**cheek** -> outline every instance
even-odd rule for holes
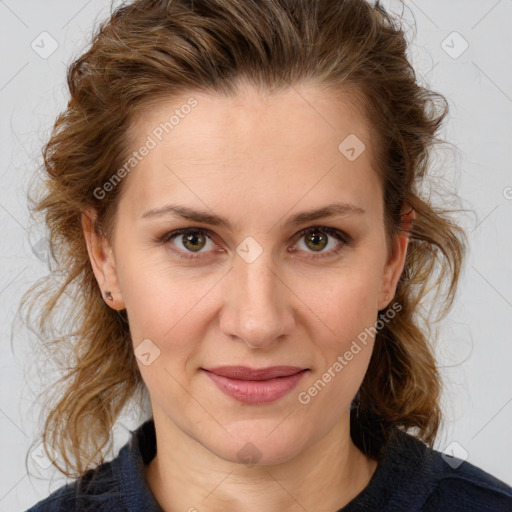
[[[350,402],[365,374],[372,353],[376,322],[378,318],[378,300],[380,289],[379,263],[374,256],[370,256],[365,260],[359,258],[357,264],[348,265],[329,275],[321,276],[312,281],[315,286],[303,287],[299,293],[308,298],[306,302],[311,309],[309,326],[311,330],[308,337],[315,343],[318,356],[315,377],[326,375],[320,379],[332,390],[325,395],[333,393],[340,398],[345,397],[345,405]]]
[[[212,301],[216,301],[215,284],[220,278],[214,273],[195,275],[189,271],[180,271],[159,261],[155,262],[146,261],[142,262],[142,258],[130,257],[126,254],[119,271],[121,290],[124,299],[130,326],[130,331],[136,355],[138,346],[145,340],[150,340],[164,357],[154,361],[160,366],[165,358],[165,367],[174,374],[182,374],[191,355],[201,347],[196,341],[201,339],[207,316],[214,308]],[[149,379],[154,378],[154,368],[147,368],[138,357],[141,373],[149,388]]]
[[[336,333],[344,339],[357,335],[360,330],[375,322],[378,310],[378,300],[380,292],[380,274],[376,265],[371,265],[348,265],[335,272],[319,274],[308,280],[297,279],[297,293],[311,309],[325,324],[332,334]]]
[[[323,356],[323,369],[343,375],[342,380],[356,382],[361,379],[364,374],[371,355],[373,344],[373,331],[377,318],[378,312],[375,305],[376,299],[376,291],[371,287],[371,283],[365,283],[362,279],[352,285],[347,284],[330,297],[327,303],[328,310],[326,311],[325,322],[330,328],[328,335],[324,339],[322,350]]]
[[[315,345],[316,358],[313,373],[301,386],[297,394],[297,400],[304,415],[312,415],[325,425],[330,425],[349,409],[351,403],[365,376],[373,349],[375,326],[378,312],[376,306],[377,289],[373,275],[369,271],[365,274],[351,273],[339,279],[341,284],[329,286],[329,291],[312,309],[319,312],[319,316],[326,328],[321,327],[321,331],[309,333]],[[318,290],[322,289],[322,283],[318,283]]]
[[[191,305],[199,300],[202,284],[185,273],[181,272],[170,266],[163,256],[164,252],[157,249],[144,250],[134,249],[127,244],[118,251],[123,254],[118,263],[118,275],[122,294],[130,320],[130,328],[135,331],[134,342],[141,336],[147,337],[152,335],[160,339],[184,316]]]

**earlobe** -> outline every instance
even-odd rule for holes
[[[101,293],[105,301],[112,309],[121,310],[125,308],[125,304],[120,290],[117,273],[117,269],[113,251],[108,242],[105,236],[97,233],[94,227],[95,225],[96,213],[92,210],[88,210],[81,215],[82,227],[91,265]]]
[[[384,271],[381,291],[378,308],[380,310],[385,309],[389,304],[396,292],[397,285],[404,268],[409,240],[415,217],[415,211],[409,204],[405,203],[402,205],[401,220],[401,224],[399,233],[395,235],[393,242],[393,247]]]

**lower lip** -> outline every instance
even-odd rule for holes
[[[225,377],[206,371],[207,374],[222,392],[245,404],[258,404],[269,403],[277,400],[285,395],[295,388],[307,370],[304,370],[296,374],[286,377],[281,377],[263,381],[256,381],[238,380]]]

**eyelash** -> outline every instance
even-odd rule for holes
[[[304,236],[313,232],[319,231],[335,238],[341,242],[336,248],[324,253],[313,253],[308,258],[315,260],[320,258],[331,257],[338,254],[342,248],[350,242],[349,236],[343,232],[334,228],[323,226],[313,226],[299,231],[296,236],[297,238],[297,242]],[[180,235],[194,233],[200,233],[206,235],[211,241],[213,237],[213,233],[206,229],[200,228],[183,228],[167,233],[157,241],[165,244],[169,242]],[[180,258],[191,259],[202,257],[200,253],[191,253],[177,249],[173,249]]]

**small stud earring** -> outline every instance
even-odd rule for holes
[[[110,291],[106,291],[105,294],[105,296],[108,300],[113,301],[113,297],[111,292]]]

